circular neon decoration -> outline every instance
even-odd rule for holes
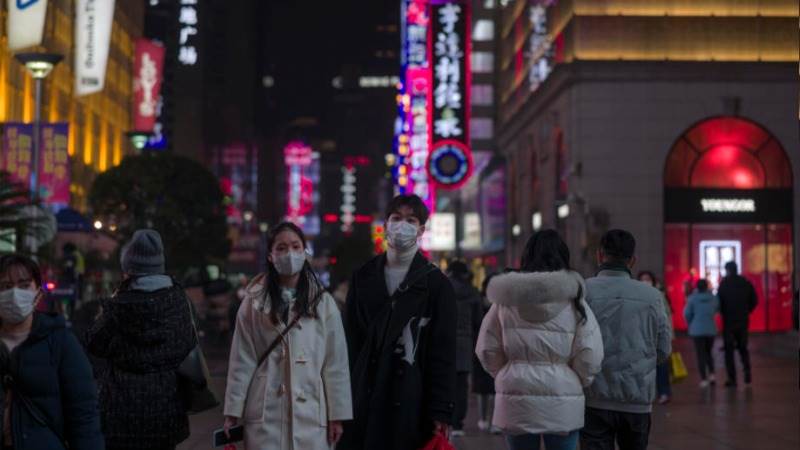
[[[473,168],[473,164],[471,152],[466,145],[458,141],[452,140],[445,140],[436,144],[430,154],[426,165],[430,178],[436,183],[438,187],[446,189],[456,189],[465,183],[471,175]]]

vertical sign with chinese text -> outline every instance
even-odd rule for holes
[[[198,0],[180,0],[179,14],[178,18],[179,26],[178,55],[178,60],[181,64],[191,66],[196,64],[198,60],[198,55],[195,36],[198,34]]]
[[[136,40],[135,49],[134,74],[133,88],[134,94],[133,108],[134,130],[148,133],[153,132],[159,111],[160,90],[162,79],[164,55],[165,51],[163,46],[153,41],[141,38]]]

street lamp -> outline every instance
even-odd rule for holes
[[[136,150],[141,151],[146,145],[150,136],[148,132],[132,130],[134,131],[129,131],[125,134],[129,139],[131,143]]]
[[[42,84],[43,79],[47,77],[53,69],[55,65],[63,59],[63,55],[52,53],[19,53],[14,56],[19,62],[25,66],[30,75],[34,78],[35,84],[35,108],[33,142],[33,165],[30,185],[32,198],[34,202],[38,201],[39,195],[39,166],[41,131],[41,106]]]

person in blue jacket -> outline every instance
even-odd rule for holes
[[[702,279],[697,282],[697,288],[689,297],[684,311],[684,315],[688,325],[689,334],[693,339],[695,346],[701,379],[700,386],[704,388],[711,384],[715,384],[714,363],[712,351],[715,338],[717,334],[717,326],[714,318],[719,310],[719,300],[714,294],[710,292],[707,280]]]
[[[0,447],[4,450],[61,450],[104,450],[104,442],[99,418],[97,391],[90,364],[78,340],[66,327],[63,317],[35,312],[35,306],[43,297],[41,272],[37,264],[28,257],[13,254],[0,257],[0,377],[2,384],[0,392]]]

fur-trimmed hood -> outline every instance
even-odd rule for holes
[[[492,303],[509,307],[516,307],[521,318],[527,321],[536,323],[550,320],[566,308],[578,295],[583,299],[585,292],[585,287],[583,279],[576,271],[556,271],[554,272],[512,272],[496,276],[490,282],[487,288],[487,297]]]

